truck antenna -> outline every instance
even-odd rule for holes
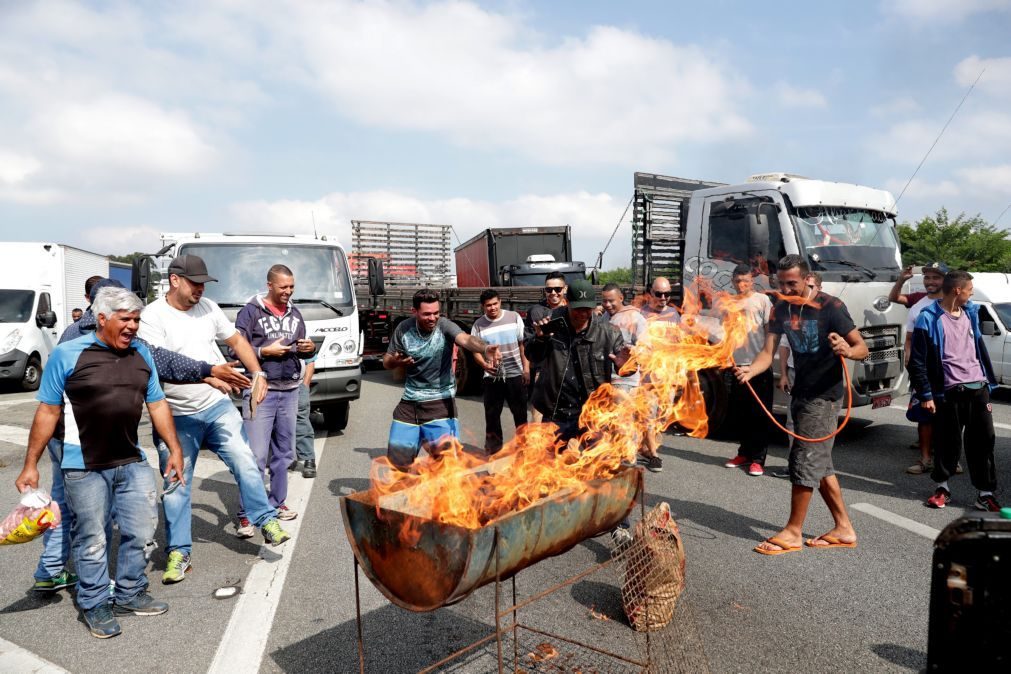
[[[617,232],[634,199],[634,195],[630,199],[609,238],[603,249],[598,255],[596,263],[594,266],[594,270],[602,271],[603,257]]]
[[[899,201],[935,147],[954,118],[985,72],[987,67],[984,67],[957,106],[920,162],[896,199],[896,206]]]
[[[311,210],[311,215],[313,226],[314,238],[318,240],[319,238],[316,228],[316,224],[313,210]]]

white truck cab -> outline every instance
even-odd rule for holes
[[[823,279],[823,291],[844,301],[871,354],[864,362],[850,363],[855,405],[888,406],[892,396],[901,394],[906,381],[903,359],[905,308],[889,303],[887,296],[902,267],[895,221],[897,212],[894,198],[889,192],[859,185],[810,179],[784,173],[754,175],[745,183],[692,190],[683,233],[683,282],[686,286],[699,277],[716,290],[731,291],[731,271],[742,262],[762,272],[756,279],[756,289],[775,289],[775,263],[786,254],[800,254]]]
[[[359,327],[355,292],[345,251],[337,241],[305,235],[281,234],[165,233],[161,235],[163,248],[152,258],[160,275],[157,285],[157,297],[163,297],[169,286],[167,267],[172,258],[186,254],[197,255],[205,261],[209,271],[219,281],[206,284],[204,295],[217,303],[232,321],[253,295],[266,291],[266,272],[273,264],[284,264],[293,270],[296,286],[291,301],[297,306],[306,323],[307,336],[316,344],[318,354],[311,389],[311,406],[322,411],[328,430],[343,430],[348,423],[350,402],[360,397],[362,337]],[[142,277],[138,290],[146,288],[148,284]]]

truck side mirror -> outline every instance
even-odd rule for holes
[[[595,285],[600,285],[599,280],[599,273],[596,268],[591,271],[589,275],[589,279],[592,285],[597,286]]]
[[[51,311],[46,311],[36,314],[36,322],[38,327],[51,328],[55,326],[57,322],[57,318],[55,312]]]
[[[368,260],[368,282],[370,295],[385,295],[384,274],[382,264],[380,260],[371,256]]]
[[[769,245],[769,232],[767,216],[763,214],[759,214],[749,213],[747,217],[749,229],[749,234],[748,255],[750,260],[760,255],[765,258],[769,257],[768,253]]]
[[[150,280],[150,269],[151,263],[149,257],[139,257],[134,259],[131,270],[131,290],[145,301],[148,296]]]
[[[980,322],[980,328],[983,335],[990,336],[995,336],[999,334],[998,330],[994,321],[986,320]]]

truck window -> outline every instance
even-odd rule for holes
[[[25,323],[30,319],[35,297],[35,291],[15,289],[0,289],[0,323]]]
[[[739,199],[738,200],[711,203],[709,221],[709,254],[711,259],[750,264],[754,268],[766,274],[770,271],[768,267],[785,254],[785,250],[779,224],[778,210],[775,204],[755,199]],[[758,250],[753,250],[758,242],[751,242],[749,215],[764,216],[769,230],[768,247],[762,241]]]

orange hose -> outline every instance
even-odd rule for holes
[[[763,403],[751,385],[750,381],[746,382],[747,387],[751,392],[756,401],[769,419],[773,422],[775,426],[795,439],[807,442],[823,442],[832,438],[839,434],[847,424],[850,418],[852,409],[852,391],[850,377],[844,357],[840,356],[847,392],[847,409],[845,418],[834,432],[821,438],[809,438],[801,436],[789,430],[779,423],[768,409]]]

